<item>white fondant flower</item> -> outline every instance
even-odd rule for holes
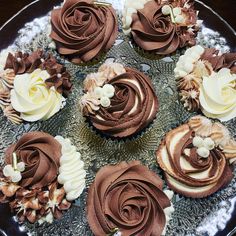
[[[11,90],[11,104],[15,110],[21,113],[21,119],[32,122],[39,120],[45,120],[51,117],[60,110],[62,106],[66,99],[52,87],[49,89],[45,83],[45,80],[51,76],[45,70],[37,69],[30,74],[26,73],[21,75],[16,75],[14,82],[14,89]]]
[[[202,85],[200,89],[200,93],[199,100],[204,114],[209,117],[216,118],[222,121],[227,121],[235,117],[236,117],[236,74],[231,74],[230,70],[226,68],[222,68],[218,73],[214,73],[210,76],[204,76],[203,79]]]
[[[3,174],[5,177],[9,177],[10,178],[12,182],[16,183],[20,181],[22,179],[21,172],[23,172],[25,169],[25,163],[21,162],[19,162],[19,164],[18,162],[16,166],[17,168],[15,169],[11,166],[13,165],[6,165],[3,169]]]

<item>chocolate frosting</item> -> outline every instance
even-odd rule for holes
[[[178,25],[172,22],[170,16],[162,14],[162,6],[167,4],[169,4],[165,2],[161,4],[157,1],[152,0],[146,3],[143,9],[138,10],[137,14],[133,14],[132,17],[131,32],[134,40],[137,44],[139,46],[145,50],[151,52],[153,52],[160,55],[164,55],[172,53],[178,48],[181,48],[185,46],[192,46],[196,44],[195,36],[198,29],[196,26],[193,27],[193,32],[187,31],[187,26],[183,25]],[[187,24],[190,25],[196,25],[197,17],[196,12],[193,8],[192,3],[189,9],[183,8],[183,12],[184,10],[188,20]],[[185,0],[183,1],[172,1],[173,7],[183,7],[185,3],[190,1]],[[171,3],[171,1],[168,2]]]
[[[51,135],[41,132],[30,132],[22,136],[17,143],[10,146],[6,151],[5,156],[5,160],[6,164],[12,164],[12,160],[13,152],[17,154],[18,162],[24,162],[26,167],[22,173],[22,179],[19,184],[21,187],[36,188],[41,188],[50,184],[56,179],[58,173],[58,169],[60,164],[59,162],[61,155],[61,146],[59,142],[54,139]]]
[[[147,76],[140,72],[134,69],[126,68],[126,72],[110,80],[108,83],[114,86],[115,90],[115,95],[111,99],[111,105],[107,108],[100,107],[100,109],[94,113],[95,115],[89,113],[88,115],[93,126],[105,134],[109,136],[121,138],[130,136],[137,133],[150,124],[156,116],[158,108],[158,101],[152,85],[150,80]]]
[[[93,183],[90,187],[87,200],[87,216],[89,224],[93,232],[97,236],[111,234],[115,228],[118,228],[122,235],[123,236],[129,236],[133,235],[138,236],[149,236],[151,235],[156,236],[161,235],[165,225],[165,215],[163,209],[170,206],[170,202],[167,196],[163,193],[162,188],[163,187],[162,180],[153,172],[146,167],[141,165],[139,161],[133,161],[129,163],[123,162],[114,166],[106,166],[99,170]]]
[[[195,135],[193,131],[189,127],[186,123],[168,133],[157,152],[157,160],[161,167],[165,172],[166,179],[169,186],[178,193],[182,194],[189,197],[198,198],[205,197],[217,191],[224,186],[229,183],[233,176],[232,171],[228,164],[225,156],[223,152],[217,147],[211,150],[210,151],[210,155],[206,158],[201,158],[197,153],[197,148],[193,146],[192,142]],[[182,184],[190,189],[202,188],[202,191],[194,192],[196,191],[191,192],[191,191],[186,192],[180,185],[176,185],[176,180]],[[192,169],[184,169],[181,164],[182,163],[181,158],[184,158],[192,167]],[[164,156],[162,152],[163,148],[166,148],[167,156]],[[203,172],[208,170],[208,176],[202,177]],[[185,132],[183,136],[178,136],[181,137],[177,140],[176,138],[179,134]],[[166,165],[166,157],[170,165]],[[189,154],[185,153],[187,148],[189,150]],[[173,143],[173,142],[175,142],[175,147]],[[171,181],[173,177],[174,181]],[[199,174],[199,177],[196,176]]]
[[[201,56],[201,60],[206,60],[210,62],[212,66],[214,71],[217,71],[223,68],[228,68],[230,69],[232,73],[236,73],[236,53],[225,53],[221,55],[219,55],[219,50],[218,50],[214,48],[206,48],[204,52]]]
[[[66,0],[61,9],[53,9],[51,17],[52,31],[50,37],[56,42],[56,46],[60,54],[66,56],[74,63],[87,62],[99,56],[103,52],[108,50],[113,44],[116,38],[118,31],[117,21],[115,11],[112,7],[98,6],[94,5],[92,0]]]

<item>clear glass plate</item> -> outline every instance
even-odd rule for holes
[[[4,149],[26,132],[37,130],[45,131],[53,135],[62,135],[71,139],[81,153],[87,170],[87,187],[82,195],[64,215],[62,219],[56,221],[52,224],[36,225],[26,224],[19,226],[11,216],[6,205],[0,205],[0,228],[8,235],[21,235],[21,230],[27,230],[33,235],[75,235],[88,236],[92,235],[86,219],[86,202],[87,190],[99,169],[106,164],[117,163],[123,160],[127,161],[137,159],[149,167],[162,177],[162,173],[156,163],[155,152],[161,140],[168,131],[178,126],[196,114],[187,112],[179,101],[173,71],[175,64],[183,50],[179,51],[174,55],[157,60],[140,54],[127,37],[123,35],[120,22],[120,32],[115,44],[109,52],[97,63],[85,66],[77,66],[59,57],[57,53],[49,48],[50,40],[48,36],[50,29],[49,25],[50,16],[49,12],[53,6],[61,4],[59,0],[37,0],[31,4],[24,10],[14,17],[0,29],[0,49],[8,47],[25,51],[31,51],[40,47],[53,53],[67,68],[73,76],[74,89],[72,94],[68,99],[66,107],[48,121],[32,123],[25,123],[18,126],[11,123],[1,115],[0,120],[1,133],[0,138],[0,164],[3,164]],[[106,59],[119,62],[127,66],[136,68],[147,74],[152,80],[159,99],[160,107],[157,117],[150,128],[141,137],[124,142],[104,139],[96,135],[85,122],[78,107],[78,101],[82,94],[82,81],[87,73],[95,72]],[[201,199],[191,199],[175,194],[174,199],[175,211],[168,227],[166,235],[190,235],[227,235],[221,232],[232,217],[236,200],[236,178],[234,178],[228,187],[207,198]],[[223,51],[236,50],[236,37],[231,27],[218,15],[198,0],[195,7],[200,10],[199,18],[205,20],[202,29],[198,36],[198,43],[205,46],[218,48]],[[225,123],[236,139],[236,120]],[[110,0],[119,14],[123,4],[119,0]]]

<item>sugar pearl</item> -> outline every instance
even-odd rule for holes
[[[197,149],[197,154],[202,157],[205,158],[207,158],[209,156],[210,152],[209,150],[204,147],[201,147]]]
[[[109,107],[111,103],[109,98],[107,97],[101,97],[100,102],[102,106],[106,108],[107,107]]]
[[[168,5],[164,5],[162,8],[162,14],[165,15],[169,15],[171,12],[171,7]]]
[[[175,19],[175,22],[179,24],[185,23],[183,22],[185,21],[183,16],[181,15],[177,15]]]
[[[214,141],[210,138],[205,138],[203,142],[204,147],[208,149],[208,150],[212,150],[215,146],[215,145]]]
[[[175,7],[174,9],[173,7],[173,12],[174,16],[180,15],[182,12],[181,8],[179,7]]]
[[[94,94],[99,98],[101,98],[102,94],[103,91],[101,87],[96,87],[94,90]]]
[[[201,137],[197,136],[194,137],[192,142],[194,146],[199,148],[203,146],[203,139]]]

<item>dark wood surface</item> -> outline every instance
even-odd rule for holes
[[[222,16],[235,30],[236,32],[236,16],[235,18],[236,11],[235,0],[201,0],[204,2]],[[0,0],[0,26],[21,9],[26,5],[34,1],[30,0]]]

